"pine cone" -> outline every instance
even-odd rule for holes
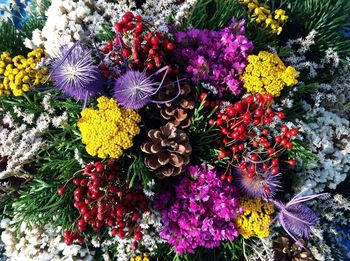
[[[195,106],[195,102],[196,98],[194,90],[190,85],[185,82],[180,82],[180,95],[174,102],[168,103],[158,105],[162,117],[169,122],[173,123],[177,127],[183,129],[188,128],[192,122],[193,112]],[[178,83],[168,84],[166,88],[162,88],[158,93],[158,99],[161,101],[171,100],[173,98],[178,94]]]
[[[160,130],[153,129],[148,132],[148,135],[151,139],[151,141],[146,141],[141,146],[141,150],[148,155],[146,155],[144,161],[146,166],[155,172],[158,178],[163,178],[178,175],[184,171],[186,166],[190,160],[190,155],[192,151],[192,148],[189,143],[189,138],[185,132],[176,128],[171,122],[160,128]]]
[[[274,259],[280,261],[313,261],[314,259],[311,253],[302,247],[287,236],[281,236],[278,238],[278,242],[274,247],[275,252],[274,253]],[[305,243],[302,239],[300,243]]]

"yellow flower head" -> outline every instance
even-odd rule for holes
[[[269,234],[269,224],[271,221],[271,217],[274,212],[274,208],[272,203],[266,203],[258,199],[251,199],[245,196],[240,199],[240,206],[242,206],[244,210],[243,214],[237,217],[235,220],[236,225],[239,232],[245,239],[249,238],[253,236],[257,236],[261,238],[267,237]]]
[[[282,90],[286,86],[290,86],[294,85],[298,83],[297,78],[299,74],[298,73],[295,68],[290,66],[286,67],[280,58],[275,54],[266,51],[262,51],[257,55],[248,55],[248,64],[243,74],[242,79],[244,82],[244,86],[248,92],[255,93],[266,94],[270,94],[274,96],[279,96]]]
[[[35,87],[41,83],[45,82],[48,72],[47,67],[40,68],[36,68],[38,63],[46,56],[46,54],[43,49],[39,48],[27,54],[27,58],[21,55],[16,56],[11,58],[9,53],[5,52],[0,55],[0,76],[4,76],[0,86],[0,95],[5,94],[7,95],[11,93],[16,96],[20,96],[29,91],[33,87]],[[8,86],[10,89],[5,90]]]
[[[273,34],[277,34],[277,35],[281,34],[283,26],[286,22],[288,18],[284,9],[277,9],[272,13],[270,9],[267,5],[261,3],[260,4],[258,0],[238,0],[239,3],[247,5],[249,18],[255,21],[259,24],[265,25],[266,30],[267,30]]]
[[[84,109],[81,113],[81,117],[77,124],[82,135],[82,143],[86,145],[86,150],[90,155],[102,158],[110,157],[116,159],[120,157],[125,149],[127,149],[133,146],[133,137],[137,135],[140,131],[138,124],[141,120],[140,116],[136,111],[123,108],[117,104],[114,98],[109,99],[103,96],[97,99],[98,105],[98,109],[88,108]]]
[[[149,259],[149,255],[148,253],[144,253],[135,257],[133,257],[129,260],[132,261],[147,261],[151,260]]]

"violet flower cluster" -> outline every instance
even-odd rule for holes
[[[242,90],[242,82],[239,77],[243,72],[247,64],[247,57],[253,49],[253,44],[245,35],[245,20],[239,21],[233,18],[230,25],[219,31],[194,29],[184,32],[178,32],[176,35],[176,41],[178,46],[177,55],[186,65],[186,71],[190,74],[193,81],[197,83],[202,82],[209,83],[216,87],[220,97],[225,90],[230,90],[234,95],[238,95]]]
[[[199,246],[210,248],[218,247],[223,240],[234,240],[239,234],[232,219],[243,213],[243,209],[239,207],[239,197],[237,189],[231,185],[221,180],[215,168],[203,164],[199,166],[192,166],[188,168],[188,172],[189,176],[182,177],[178,184],[171,190],[161,192],[154,198],[154,207],[160,211],[162,218],[162,222],[164,226],[159,235],[173,246],[176,252],[180,254],[187,253],[195,253],[195,249]]]

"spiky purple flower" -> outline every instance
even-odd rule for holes
[[[278,217],[278,219],[281,225],[285,230],[296,242],[300,242],[300,238],[308,238],[310,234],[312,226],[313,226],[317,223],[318,219],[315,212],[301,202],[309,201],[318,197],[325,196],[327,195],[327,193],[319,194],[320,195],[301,196],[302,192],[297,195],[289,202],[286,205],[279,201],[272,201],[280,210]]]
[[[278,191],[281,187],[280,174],[272,174],[267,171],[262,171],[258,165],[257,170],[254,177],[250,178],[247,174],[240,170],[241,169],[235,168],[236,172],[234,176],[238,187],[241,193],[248,196],[253,198],[266,199],[273,198]]]
[[[71,48],[63,47],[61,49],[60,57],[52,62],[51,77],[54,82],[56,88],[63,91],[65,94],[78,100],[87,100],[94,96],[101,94],[105,80],[98,68],[93,62],[89,50],[79,43],[75,43]]]
[[[155,86],[156,84],[152,81],[150,77],[143,72],[128,70],[125,74],[121,75],[115,82],[114,96],[120,104],[126,108],[131,109],[139,109],[143,107],[148,104],[151,100],[152,95],[154,95],[156,90]]]
[[[145,72],[141,72],[132,70],[128,70],[125,74],[122,75],[116,80],[114,88],[114,96],[119,103],[126,108],[131,109],[140,109],[146,105],[151,102],[158,103],[162,103],[171,102],[179,96],[180,92],[180,86],[178,85],[179,90],[177,95],[170,100],[166,101],[155,101],[150,98],[162,87],[169,68],[167,66],[162,68],[155,73],[149,76],[146,75]],[[164,70],[165,72],[161,82],[153,82],[152,77],[163,72]]]

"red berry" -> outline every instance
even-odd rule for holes
[[[271,192],[269,187],[264,187],[263,191],[265,192],[263,193],[267,195],[270,194],[270,192]]]
[[[276,136],[275,139],[276,142],[279,143],[281,142],[282,138],[281,136]]]
[[[130,50],[128,49],[123,49],[122,54],[123,57],[128,57],[132,54]]]
[[[220,118],[216,120],[216,124],[217,126],[221,126],[223,123],[223,122],[222,118]]]
[[[226,157],[226,155],[225,151],[220,151],[218,155],[217,156],[218,159],[220,160]]]
[[[293,144],[290,142],[288,142],[285,146],[287,147],[285,148],[292,149],[293,148]]]
[[[57,192],[59,194],[57,195],[61,195],[65,194],[66,190],[65,187],[60,187]]]
[[[206,99],[207,95],[207,93],[203,93],[205,92],[201,93],[199,98],[201,102],[202,101],[205,99]]]
[[[263,135],[268,135],[268,130],[267,129],[263,129],[262,132]]]
[[[250,104],[254,102],[254,97],[251,95],[248,96],[244,99],[246,100],[248,104]]]
[[[260,117],[264,116],[263,115],[263,112],[260,110],[256,110],[255,112],[255,116]]]
[[[158,38],[154,37],[152,37],[151,40],[151,44],[154,45],[158,45],[159,42]]]
[[[70,237],[71,235],[71,231],[67,230],[64,231],[64,236],[66,237]]]
[[[286,146],[288,143],[289,141],[287,140],[289,139],[283,138],[281,142],[282,147],[283,146]]]
[[[271,101],[273,100],[273,96],[270,94],[266,94],[265,97],[266,101],[270,102]]]
[[[222,179],[220,180],[226,180],[226,175],[224,174],[222,174],[220,178]]]
[[[298,133],[298,129],[294,128],[290,130],[290,132],[292,136],[296,136]]]
[[[87,213],[88,213],[89,210],[87,206],[85,205],[84,205],[80,207],[80,213],[83,215]]]
[[[174,48],[174,44],[170,42],[166,45],[166,49],[170,51],[172,51]]]
[[[118,229],[117,233],[118,237],[123,238],[125,236],[125,232],[123,230],[119,229]]]
[[[139,22],[140,23],[137,23],[135,27],[135,31],[140,32],[144,31],[143,30],[143,24]]]
[[[134,234],[134,238],[136,241],[140,241],[142,239],[143,235],[141,232],[137,232]]]
[[[235,111],[240,112],[242,109],[242,104],[240,102],[236,102],[234,105],[234,107]]]
[[[212,119],[210,119],[208,123],[210,125],[214,125],[215,123],[216,122]]]
[[[272,159],[271,164],[273,166],[278,166],[278,161],[279,163],[278,159]]]
[[[238,147],[239,150],[244,150],[244,148],[245,148],[243,144],[239,144]]]
[[[247,175],[248,178],[250,179],[254,178],[255,174],[254,172],[248,172]]]
[[[134,212],[132,216],[132,221],[136,221],[135,222],[139,219],[140,216],[138,212]]]
[[[281,119],[284,119],[285,118],[285,114],[282,112],[277,112],[277,116]]]
[[[268,154],[272,154],[276,151],[272,148],[269,148],[267,151]]]
[[[248,112],[243,115],[243,120],[250,121],[251,117],[251,116]]]
[[[117,228],[113,228],[111,231],[112,236],[113,236],[117,235],[118,231]]]
[[[271,170],[271,174],[278,174],[279,173],[279,169],[277,167],[273,167]]]
[[[233,179],[231,175],[230,174],[227,178],[227,182],[231,183]]]
[[[296,163],[296,161],[294,160],[289,160],[288,163],[291,167],[295,167]]]
[[[79,186],[81,181],[80,179],[76,178],[73,180],[73,183],[77,186]]]
[[[121,23],[116,23],[114,26],[115,30],[120,33],[122,32],[123,26]]]

